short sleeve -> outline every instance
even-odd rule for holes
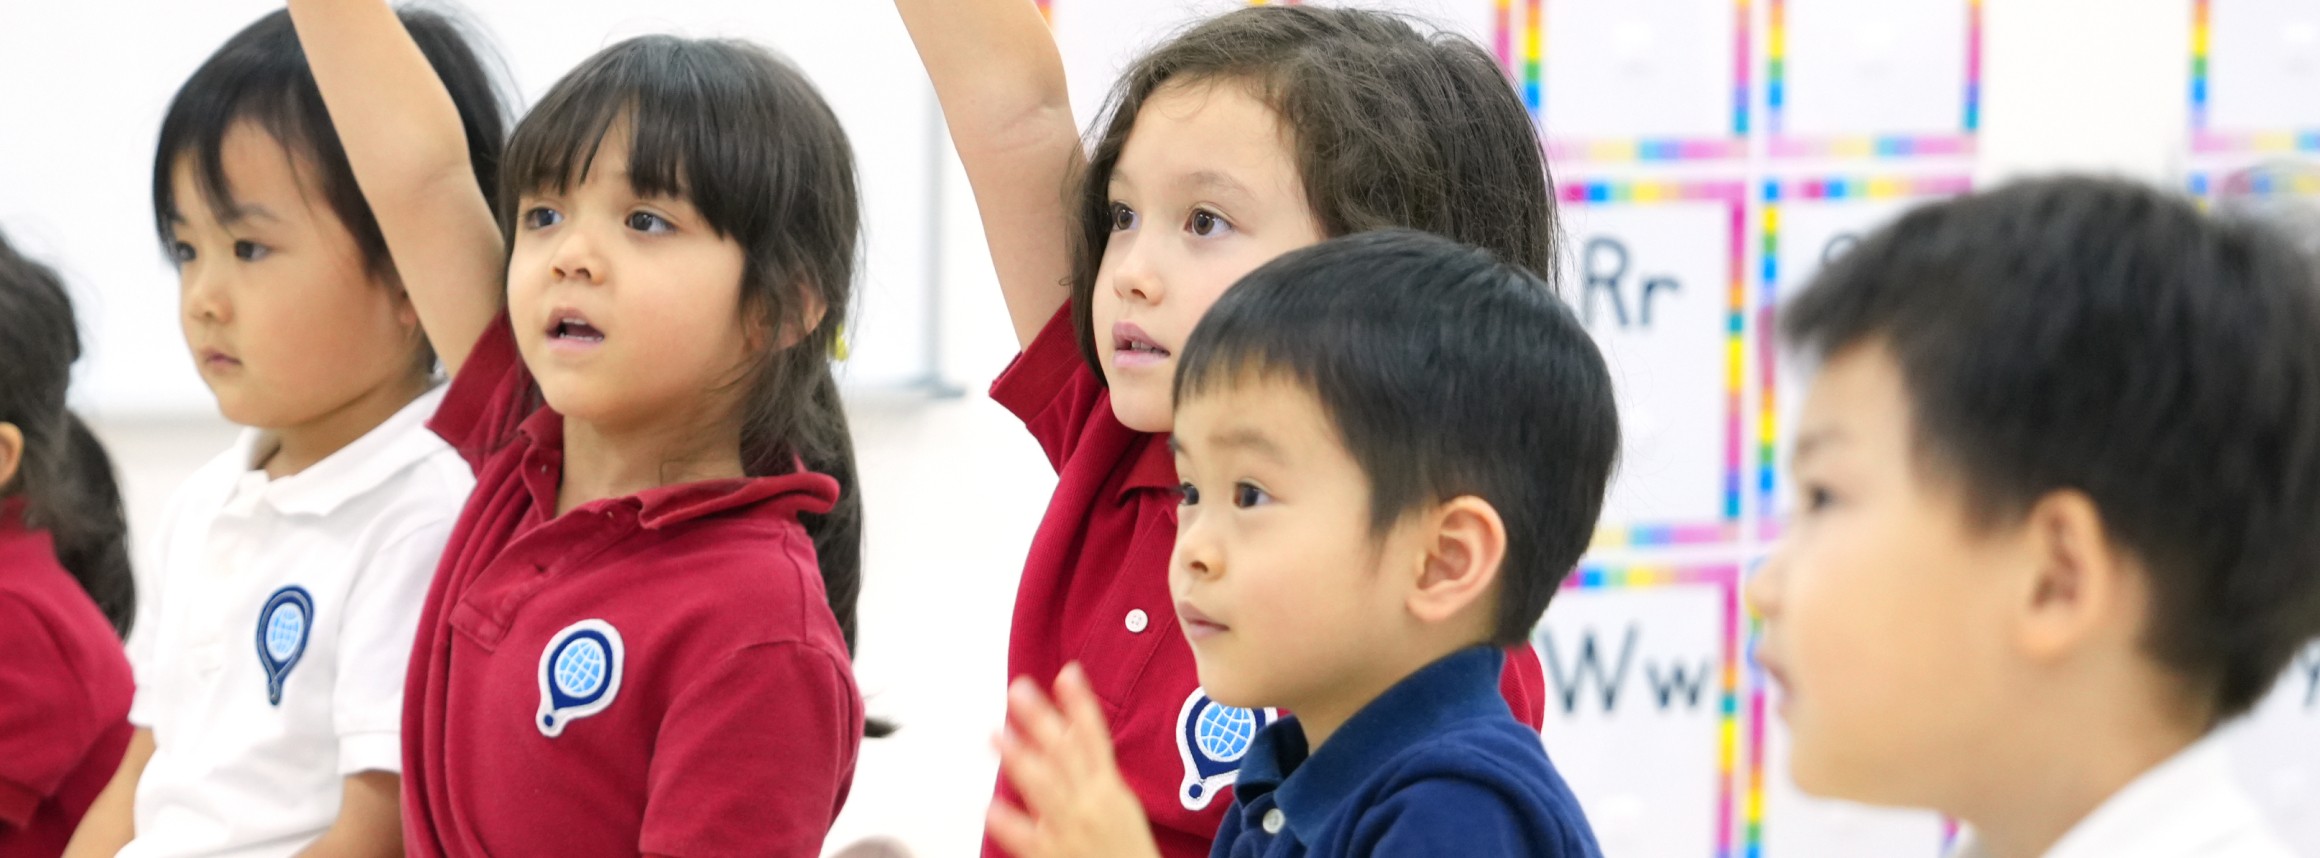
[[[639,850],[649,854],[693,858],[721,856],[819,856],[827,833],[848,793],[863,729],[863,715],[849,666],[839,656],[803,643],[770,643],[744,647],[689,682],[667,711],[655,744]]]
[[[126,640],[125,649],[135,683],[128,719],[135,727],[151,729],[161,709],[157,660],[164,590],[162,586],[170,534],[174,533],[184,502],[181,490],[173,494],[166,507],[158,535],[144,543],[142,562],[132,568],[136,601],[130,633]]]
[[[430,581],[448,538],[454,520],[447,517],[416,528],[383,546],[358,572],[349,589],[339,633],[338,658],[332,704],[334,728],[339,744],[339,774],[346,776],[365,771],[401,772],[400,735],[404,685],[409,658]]]
[[[1600,858],[1587,831],[1566,831],[1555,818],[1542,813],[1526,813],[1516,797],[1489,784],[1457,778],[1431,778],[1403,786],[1363,813],[1354,833],[1352,853],[1385,857],[1450,855],[1523,855],[1544,858]]]
[[[535,382],[521,360],[508,315],[504,309],[485,328],[451,384],[428,427],[455,449],[475,469],[480,470],[485,459],[508,443],[523,420],[541,405]]]
[[[0,830],[25,826],[45,799],[55,794],[79,765],[99,734],[92,702],[42,614],[15,597],[0,597],[0,666]]]
[[[991,385],[990,397],[1021,419],[1058,471],[1093,411],[1107,406],[1102,380],[1088,367],[1079,350],[1072,320],[1072,307],[1067,302]]]

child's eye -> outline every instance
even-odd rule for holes
[[[1188,482],[1183,482],[1178,486],[1179,502],[1181,506],[1196,506],[1199,501],[1199,491],[1194,485]]]
[[[236,258],[245,261],[258,261],[270,254],[270,250],[264,246],[247,240],[237,240],[234,244],[234,254]]]
[[[171,259],[180,264],[193,261],[197,255],[196,250],[187,242],[172,242],[168,249]]]
[[[1245,508],[1254,507],[1272,501],[1268,493],[1250,483],[1243,482],[1236,484],[1234,494],[1234,503],[1236,507]]]
[[[1111,228],[1113,232],[1126,231],[1134,228],[1136,224],[1136,211],[1123,204],[1115,202],[1111,206]]]
[[[673,224],[663,217],[647,212],[633,212],[627,217],[625,222],[628,228],[642,232],[651,233],[665,233],[673,230]]]
[[[562,218],[561,213],[541,205],[525,211],[522,217],[522,225],[528,229],[544,229],[555,225],[561,222]]]
[[[1820,511],[1831,505],[1835,499],[1834,494],[1825,488],[1815,485],[1806,485],[1803,490],[1805,508],[1809,511]]]
[[[1222,216],[1204,209],[1195,209],[1187,219],[1186,228],[1193,234],[1200,237],[1213,237],[1231,230],[1231,225]]]

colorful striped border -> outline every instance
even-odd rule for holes
[[[1961,130],[1955,134],[1905,135],[1858,135],[1822,138],[1790,137],[1783,133],[1786,102],[1786,0],[1769,0],[1768,57],[1766,123],[1769,154],[1775,158],[1806,157],[1892,157],[1969,155],[1975,153],[1982,91],[1983,0],[1967,0],[1968,18],[1966,82]]]
[[[2250,177],[2249,185],[2241,192],[2251,196],[2265,198],[2281,196],[2320,197],[2320,172],[2299,171],[2283,175],[2258,171]],[[2231,171],[2195,171],[2187,180],[2187,189],[2192,195],[2205,199],[2212,198],[2220,189],[2215,184]]]
[[[1593,591],[1637,590],[1681,586],[1713,586],[1722,590],[1722,634],[1724,649],[1719,675],[1716,845],[1713,858],[1742,858],[1735,848],[1735,817],[1737,794],[1741,643],[1740,566],[1732,564],[1680,566],[1584,564],[1564,579],[1562,590]]]
[[[2223,131],[2210,128],[2210,83],[2212,0],[2194,0],[2191,57],[2190,111],[2192,150],[2199,154],[2243,153],[2270,154],[2302,152],[2320,152],[2320,129],[2286,130]]]
[[[1780,213],[1784,203],[1793,201],[1922,199],[1958,195],[1972,190],[1970,175],[1823,177],[1765,180],[1760,187],[1761,237],[1756,326],[1768,337],[1777,330],[1777,309],[1780,299],[1779,285]],[[1757,536],[1763,540],[1777,539],[1782,529],[1780,519],[1774,515],[1778,491],[1777,452],[1779,438],[1778,349],[1768,341],[1759,348],[1760,390],[1757,459]]]
[[[1563,205],[1641,205],[1707,201],[1725,204],[1730,210],[1729,282],[1727,286],[1727,333],[1725,387],[1727,415],[1725,444],[1726,471],[1723,480],[1724,507],[1722,519],[1706,522],[1640,523],[1598,528],[1592,549],[1731,543],[1740,535],[1740,506],[1743,465],[1742,442],[1743,415],[1742,396],[1745,338],[1746,183],[1738,181],[1595,181],[1577,180],[1560,184],[1556,190]]]
[[[1558,137],[1545,127],[1545,32],[1548,25],[1544,0],[1525,0],[1519,58],[1514,53],[1512,0],[1497,0],[1493,43],[1503,67],[1515,81],[1526,106],[1545,134],[1549,161],[1660,162],[1737,159],[1747,156],[1751,97],[1751,0],[1735,0],[1735,44],[1732,131],[1730,137],[1688,138],[1593,139]]]

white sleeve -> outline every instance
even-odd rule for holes
[[[162,614],[161,603],[167,577],[166,560],[170,557],[169,540],[178,528],[185,501],[183,486],[168,500],[157,531],[142,543],[132,570],[136,602],[131,630],[126,642],[126,653],[132,668],[135,687],[128,719],[135,727],[152,729],[160,706],[158,685],[159,667],[156,661]]]
[[[450,515],[419,527],[388,542],[367,561],[357,574],[346,599],[339,636],[333,706],[334,729],[339,741],[339,774],[349,775],[364,771],[401,772],[400,737],[403,689],[409,654],[430,583],[456,519]]]

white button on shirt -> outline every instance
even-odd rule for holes
[[[1133,609],[1127,613],[1124,621],[1126,629],[1131,633],[1140,634],[1148,628],[1149,618],[1146,612],[1140,609]]]
[[[2227,747],[2211,735],[2135,779],[2089,814],[2044,854],[2044,858],[2293,858],[2293,852],[2270,830],[2258,808],[2232,775]],[[1969,832],[1951,858],[1987,858],[1987,853]]]
[[[156,749],[138,785],[134,811],[137,839],[119,854],[125,858],[180,856],[289,856],[336,820],[345,776],[364,771],[400,772],[401,687],[425,592],[474,478],[466,462],[424,426],[444,396],[441,387],[424,395],[354,442],[299,473],[273,481],[253,466],[270,451],[270,439],[253,429],[180,486],[138,576],[138,615],[128,649],[138,684],[129,719],[153,731]]]

